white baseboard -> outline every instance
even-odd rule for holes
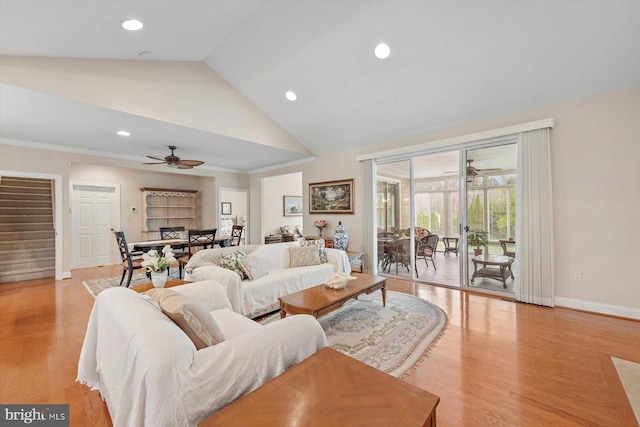
[[[67,271],[62,273],[62,277],[59,279],[56,278],[56,280],[59,280],[70,279],[72,276],[70,271]]]
[[[628,307],[612,305],[568,298],[560,297],[555,297],[554,302],[555,306],[575,309],[598,313],[633,319],[640,320],[640,309]]]

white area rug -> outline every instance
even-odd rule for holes
[[[637,421],[640,425],[640,363],[637,363],[614,357],[611,358],[617,371],[635,415]]]
[[[380,291],[349,302],[342,307],[318,319],[326,333],[329,344],[332,348],[357,359],[371,366],[397,377],[401,377],[411,372],[411,368],[421,361],[435,341],[443,334],[447,321],[446,313],[438,306],[423,299],[402,293],[388,291],[386,308],[382,306]],[[266,318],[263,322],[268,323],[279,319],[279,313]]]
[[[120,276],[116,277],[105,278],[83,281],[84,285],[87,289],[94,297],[107,288],[119,286],[121,278]],[[130,287],[150,282],[150,279],[147,278],[145,274],[134,273],[129,286]],[[178,280],[179,272],[177,268],[171,268],[168,280]],[[125,281],[126,283],[126,276]]]

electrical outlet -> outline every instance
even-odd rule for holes
[[[576,281],[582,281],[582,276],[581,272],[574,272],[573,275],[573,280]]]

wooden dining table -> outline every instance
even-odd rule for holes
[[[189,239],[166,239],[162,240],[153,240],[136,242],[129,244],[130,250],[133,251],[140,251],[145,252],[154,249],[160,252],[165,245],[169,245],[173,249],[183,249],[189,246],[188,245]],[[232,240],[231,236],[216,236],[214,240],[220,247],[224,247],[229,246]]]

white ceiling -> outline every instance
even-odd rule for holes
[[[0,55],[119,59],[204,61],[315,155],[353,147],[371,145],[421,132],[640,84],[640,1],[385,1],[246,1],[46,0],[0,0]],[[145,130],[141,144],[122,144],[107,136],[111,116],[122,113],[5,86],[0,87],[0,137],[64,146],[139,160],[146,154],[163,154],[161,147],[174,143],[180,147],[180,157],[206,160],[207,165],[246,171],[300,159],[300,154],[246,142],[241,147],[245,162],[237,166],[220,154],[232,142],[219,135],[130,115],[128,119]],[[35,122],[24,112],[45,107],[57,111],[55,119]],[[125,33],[118,24],[132,17],[142,20],[146,26],[140,33]],[[391,45],[391,57],[382,62],[371,53],[380,40]],[[285,90],[295,90],[299,98],[295,104],[284,99]],[[82,126],[73,119],[79,115],[84,118]],[[141,51],[153,52],[147,57],[139,57]]]

